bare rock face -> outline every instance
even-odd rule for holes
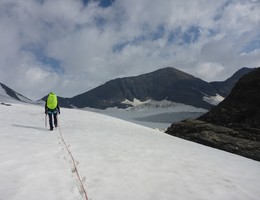
[[[175,136],[192,141],[240,155],[260,161],[260,68],[257,69],[242,77],[237,83],[227,98],[209,112],[203,115],[196,120],[186,120],[172,125],[167,129],[166,133]]]
[[[208,123],[198,120],[189,119],[178,123],[174,124],[167,129],[166,133],[175,136],[215,148],[223,150],[240,155],[256,160],[260,161],[260,137],[259,133],[257,134],[252,134],[247,131],[239,131],[229,128]]]
[[[110,81],[87,92],[76,96],[70,99],[71,104],[78,108],[89,107],[103,109],[110,107],[126,108],[126,105],[121,102],[127,99],[131,101],[135,98],[144,101],[151,99],[158,101],[164,100],[166,99],[170,101],[190,105],[201,108],[209,109],[214,106],[204,101],[203,98],[205,95],[209,96],[213,96],[217,95],[216,89],[211,84],[191,75],[171,67],[160,69],[153,72],[133,77],[118,78]]]
[[[237,83],[233,89],[228,97],[216,107],[209,112],[199,118],[199,119],[207,122],[214,123],[219,125],[231,127],[236,128],[236,127],[241,128],[256,128],[260,129],[260,68],[257,69],[250,73],[242,77]]]
[[[230,92],[233,88],[238,80],[243,76],[256,69],[254,68],[244,68],[246,67],[242,68],[236,72],[229,78],[224,81],[218,81],[210,82],[211,86],[212,84],[215,89],[216,89],[218,94],[224,97],[226,97],[228,96]]]

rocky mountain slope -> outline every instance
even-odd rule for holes
[[[211,85],[216,89],[218,94],[224,97],[227,97],[230,92],[235,85],[238,80],[244,75],[254,70],[256,68],[242,68],[236,72],[229,78],[224,81],[218,81],[210,82]]]
[[[116,107],[123,108],[131,106],[121,102],[127,100],[132,101],[135,99],[142,101],[150,100],[148,99],[159,101],[166,100],[178,103],[181,103],[207,109],[211,108],[213,105],[203,100],[203,97],[216,96],[218,91],[209,83],[177,69],[168,67],[149,73],[133,77],[120,78],[109,81],[106,83],[85,93],[76,96],[70,99],[65,99],[65,102],[68,102],[72,105],[79,108],[88,107],[104,109],[110,107]]]
[[[13,90],[4,84],[0,83],[0,99],[1,101],[10,100],[8,101],[13,100],[25,102],[32,102],[32,100]]]
[[[209,112],[203,115],[196,120],[185,120],[179,123],[172,124],[168,129],[166,133],[213,147],[228,151],[234,153],[260,161],[260,68],[258,68],[248,74],[243,76],[237,83],[227,98]]]
[[[143,102],[148,100],[155,101],[162,101],[167,100],[171,102],[180,103],[193,106],[199,108],[209,109],[211,108],[223,99],[218,93],[225,95],[230,92],[231,89],[238,78],[252,69],[247,68],[243,68],[237,72],[231,77],[225,81],[221,82],[215,82],[209,83],[202,80],[191,75],[171,67],[167,67],[153,72],[132,77],[119,78],[115,79],[82,94],[69,98],[58,97],[60,105],[63,107],[71,108],[75,107],[80,108],[88,107],[101,109],[105,109],[111,107],[125,108],[133,106],[134,99]],[[0,95],[19,101],[32,102],[31,100],[14,91],[3,84],[1,84],[2,91]],[[41,100],[46,100],[47,95],[36,103],[41,103]]]
[[[252,72],[242,77],[237,83],[228,97],[216,107],[209,112],[199,118],[201,120],[223,126],[243,128],[256,128],[260,129],[260,67]]]

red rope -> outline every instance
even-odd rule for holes
[[[75,172],[79,181],[81,189],[82,189],[86,200],[88,200],[88,198],[87,193],[85,189],[82,181],[77,168],[74,157],[73,156],[66,143],[61,132],[60,125],[59,127],[59,131],[61,139],[68,152],[70,156],[74,166]]]

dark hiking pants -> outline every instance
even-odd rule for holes
[[[48,110],[49,121],[50,129],[53,130],[53,128],[55,125],[56,128],[58,124],[57,123],[57,110]],[[53,119],[54,121],[54,126],[53,125]]]

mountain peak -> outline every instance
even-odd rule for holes
[[[216,96],[217,94],[214,88],[208,83],[191,75],[171,67],[167,67],[155,71],[137,76],[115,79],[108,82],[83,94],[73,97],[71,103],[75,106],[80,108],[87,107],[91,107],[105,109],[109,107],[113,107],[126,108],[128,105],[121,103],[126,100],[133,101],[135,98],[141,101],[152,100],[161,101],[166,99],[173,102],[186,104],[201,108],[209,108],[213,106],[203,100],[203,96]]]
[[[142,76],[152,74],[158,76],[162,76],[166,77],[175,78],[180,80],[181,79],[191,79],[195,78],[195,77],[189,74],[172,67],[165,67],[149,73],[141,75]]]

